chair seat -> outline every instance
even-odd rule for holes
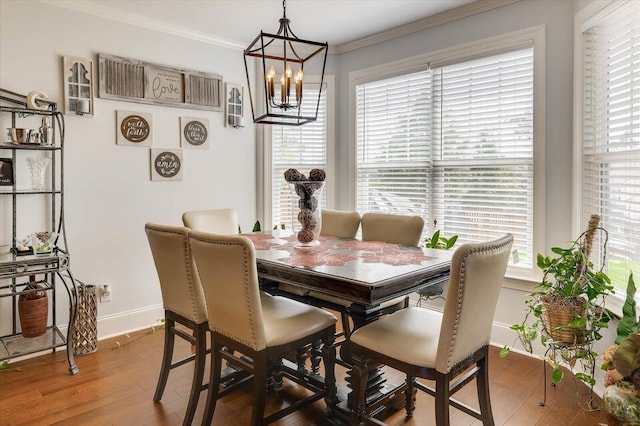
[[[435,364],[438,342],[442,320],[442,313],[432,310],[414,307],[410,307],[381,318],[363,327],[352,332],[351,337],[352,342],[386,356],[412,365],[429,368],[435,368]]]
[[[336,317],[327,312],[312,306],[307,305],[279,296],[261,298],[262,312],[265,328],[265,335],[267,347],[282,345],[302,338],[320,331],[336,323],[337,321]]]

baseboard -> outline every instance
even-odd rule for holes
[[[97,339],[101,340],[144,329],[153,325],[157,325],[164,317],[164,309],[162,305],[154,305],[129,311],[122,312],[111,315],[98,316],[97,321]],[[66,335],[67,329],[66,325],[60,327],[62,333]]]

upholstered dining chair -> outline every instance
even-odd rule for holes
[[[336,392],[334,371],[335,357],[334,339],[336,318],[324,310],[279,296],[260,298],[254,245],[245,236],[218,235],[192,231],[189,239],[192,253],[206,298],[212,349],[212,367],[203,425],[211,425],[217,401],[220,396],[221,362],[224,358],[228,363],[240,365],[253,373],[254,398],[251,419],[251,425],[268,424],[291,413],[303,405],[324,398],[329,408],[333,406]],[[286,377],[313,391],[312,395],[297,401],[288,407],[264,418],[264,410],[268,375]],[[321,352],[325,370],[324,382],[315,381],[295,367],[287,367],[282,360],[285,355],[301,347],[305,347],[317,341],[323,342]],[[253,363],[246,362],[246,357],[252,358]],[[234,352],[246,356],[236,356]]]
[[[183,425],[191,425],[201,391],[206,388],[203,384],[203,379],[207,354],[206,335],[208,328],[206,304],[198,276],[194,269],[188,238],[190,230],[186,228],[146,223],[145,228],[160,284],[165,315],[164,350],[160,373],[153,400],[158,403],[163,395],[170,371],[175,368],[195,360],[194,370],[189,399]],[[195,345],[195,354],[172,363],[176,335]],[[176,327],[176,322],[191,330],[192,335]]]
[[[320,235],[325,235],[334,236],[338,238],[353,239],[356,237],[359,227],[360,227],[361,217],[359,213],[355,211],[346,211],[323,209],[321,213],[321,219],[322,223]]]
[[[184,225],[192,230],[212,233],[217,234],[237,234],[239,221],[237,211],[232,208],[224,208],[222,209],[200,210],[187,211],[183,213],[182,220]]]
[[[419,216],[389,214],[381,213],[369,212],[363,214],[361,222],[362,230],[362,241],[381,241],[398,244],[406,246],[418,246],[420,242],[421,236],[424,226],[424,220]]]
[[[351,347],[353,359],[352,378],[352,425],[358,425],[364,423],[383,424],[366,413],[365,395],[368,370],[380,364],[387,365],[406,374],[406,417],[412,417],[415,402],[414,389],[419,389],[435,397],[435,416],[437,426],[449,426],[449,405],[454,407],[482,421],[484,425],[494,425],[490,401],[488,371],[488,348],[496,305],[503,281],[514,236],[508,234],[491,242],[462,244],[455,252],[452,259],[447,298],[443,313],[417,307],[408,308],[382,318],[354,331],[351,336]],[[475,377],[480,410],[474,409],[450,397]],[[417,381],[416,377],[435,381],[435,388],[429,387]]]

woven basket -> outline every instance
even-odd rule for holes
[[[79,356],[90,354],[97,350],[97,306],[96,287],[93,285],[85,285],[83,284],[77,287],[77,311],[72,330],[72,346],[74,355]]]
[[[546,333],[555,341],[560,344],[570,346],[584,343],[584,333],[585,327],[579,328],[567,328],[556,330],[557,327],[564,327],[574,320],[576,316],[585,316],[585,301],[581,298],[552,299],[548,297],[542,297],[543,312],[542,316]]]
[[[23,337],[30,338],[37,337],[45,334],[47,330],[48,314],[48,297],[44,291],[38,291],[38,296],[35,298],[36,291],[26,294],[21,294],[18,299],[18,309],[22,333]]]

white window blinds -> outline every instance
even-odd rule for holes
[[[434,218],[445,236],[458,235],[460,242],[486,240],[510,231],[515,237],[514,249],[519,253],[519,266],[531,268],[533,244],[533,48],[523,50],[357,85],[356,89],[357,153],[357,207],[360,212],[378,210],[402,214],[418,214],[426,220],[425,233],[431,233]]]
[[[582,165],[581,222],[586,225],[590,214],[596,213],[601,215],[601,224],[608,232],[607,271],[615,286],[624,290],[630,270],[640,271],[640,3],[631,0],[583,32],[584,52],[584,84]],[[592,256],[591,260],[598,265],[601,254]]]
[[[297,207],[298,197],[293,198],[291,190],[284,179],[284,172],[290,168],[294,168],[305,174],[314,168],[320,168],[326,170],[327,164],[327,111],[326,88],[322,90],[317,120],[301,126],[290,126],[272,125],[272,223],[279,227],[284,224],[287,229],[292,229],[292,225],[296,223]],[[305,96],[317,96],[319,85],[304,85]],[[315,103],[311,111],[302,111],[302,115],[308,115],[315,114]],[[321,206],[326,206],[326,193],[323,193]]]

